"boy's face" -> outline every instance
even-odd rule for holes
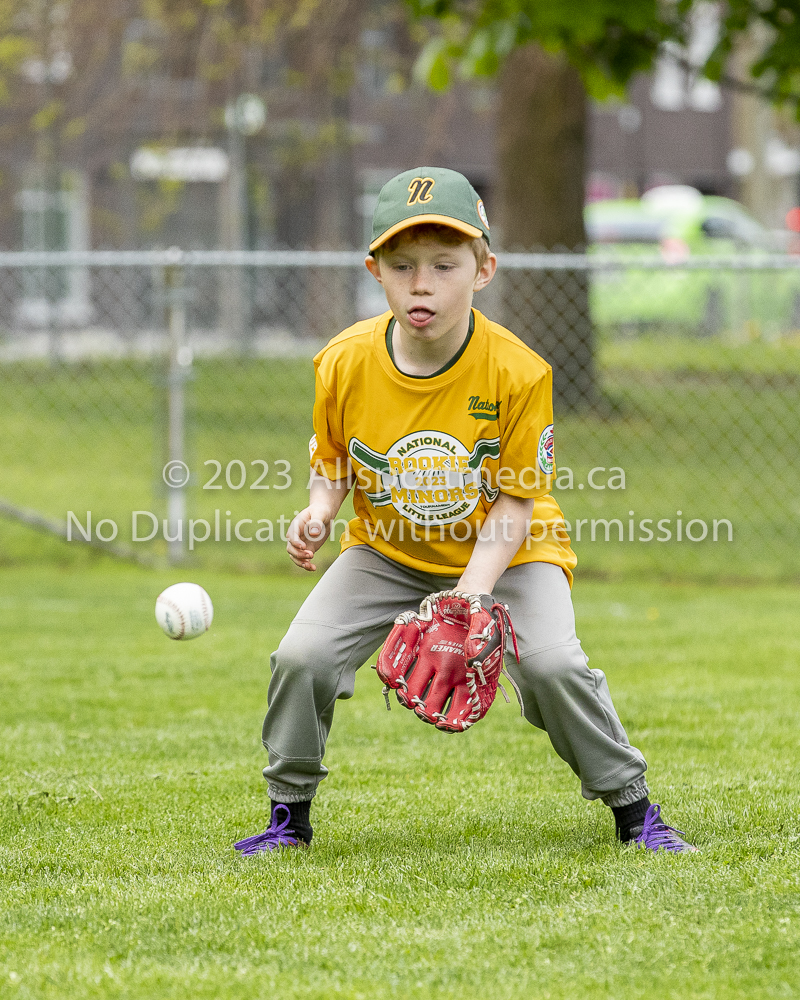
[[[395,250],[379,250],[378,258],[366,257],[366,266],[383,287],[391,310],[404,331],[415,340],[432,343],[452,333],[468,316],[474,293],[489,284],[496,270],[496,258],[492,253],[478,272],[476,259],[469,244],[447,245],[428,235],[415,238],[413,226]]]

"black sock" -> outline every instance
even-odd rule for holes
[[[271,799],[272,809],[272,813],[274,816],[275,806],[281,804],[290,810],[290,827],[298,837],[306,843],[310,844],[313,835],[313,831],[310,820],[310,812],[311,800],[286,803],[279,803]]]
[[[648,795],[637,801],[620,807],[611,807],[615,821],[617,837],[623,842],[629,842],[639,835],[644,824],[644,820],[647,810],[651,804]]]

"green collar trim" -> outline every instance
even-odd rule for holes
[[[456,364],[466,351],[474,332],[475,321],[473,310],[470,310],[470,316],[468,332],[466,338],[457,352],[445,365],[430,375],[415,375],[404,372],[398,367],[394,357],[392,345],[392,335],[396,321],[395,316],[391,318],[386,330],[385,339],[387,351],[396,370],[405,377],[422,380],[434,378],[448,371]]]

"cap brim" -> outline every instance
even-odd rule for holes
[[[398,233],[413,226],[428,223],[445,225],[458,231],[472,238],[479,238],[486,235],[481,229],[454,218],[436,214],[423,214],[413,216],[398,223],[388,229],[369,245],[369,251],[375,250]]]

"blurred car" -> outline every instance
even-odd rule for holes
[[[592,311],[598,325],[631,332],[649,329],[677,329],[705,336],[738,329],[753,321],[764,331],[796,330],[800,324],[800,270],[714,269],[713,258],[737,256],[757,259],[786,251],[786,241],[763,227],[739,203],[724,197],[702,195],[694,188],[678,185],[653,188],[638,200],[605,200],[588,204],[584,214],[590,250],[613,265],[594,271],[592,286]],[[691,270],[680,265],[689,260],[708,260],[709,269]],[[655,269],[636,266],[635,258],[664,262],[665,266]]]

